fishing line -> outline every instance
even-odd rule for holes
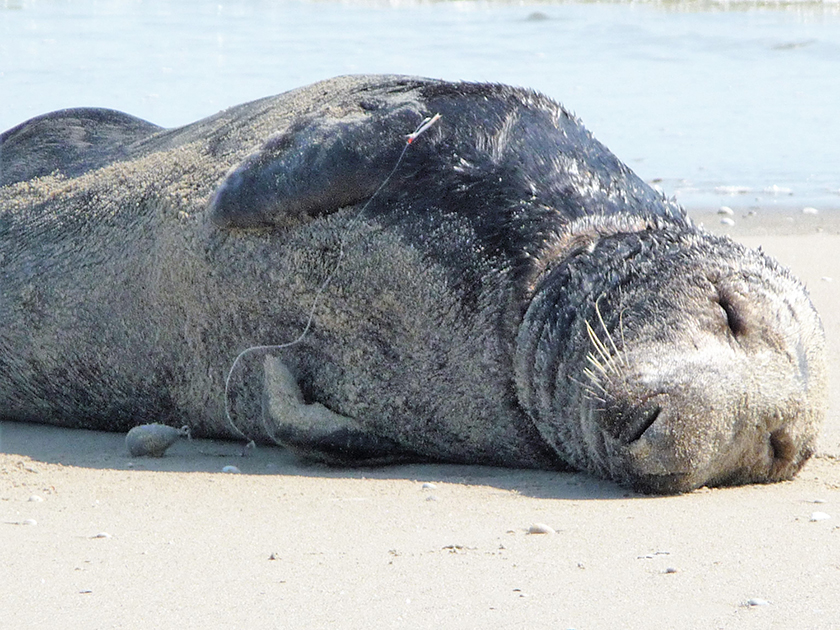
[[[247,348],[238,354],[230,368],[225,381],[225,414],[230,427],[243,439],[249,442],[254,442],[232,421],[229,391],[232,376],[239,362],[245,355],[256,352],[285,349],[296,345],[303,341],[311,328],[317,306],[321,297],[332,281],[340,266],[345,253],[345,242],[342,237],[339,241],[339,251],[334,267],[316,292],[305,327],[301,333],[295,340],[280,345],[260,345]],[[430,117],[426,117],[413,132],[407,135],[405,144],[392,169],[349,224],[346,232],[351,232],[353,227],[359,222],[370,204],[384,188],[395,173],[400,165],[410,145],[441,118],[441,114],[437,113]],[[268,435],[274,439],[270,431]]]

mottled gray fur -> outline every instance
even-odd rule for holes
[[[768,257],[698,231],[676,205],[658,196],[595,140],[558,104],[525,89],[387,77],[343,77],[237,107],[183,128],[168,130],[108,110],[67,110],[29,121],[0,137],[0,418],[122,430],[151,421],[190,426],[193,433],[281,442],[314,457],[337,463],[436,460],[524,467],[585,469],[651,491],[680,492],[702,485],[789,479],[811,455],[826,403],[822,327],[801,285]],[[287,344],[300,336],[311,313],[314,323],[303,340],[285,348],[246,352],[231,375],[226,415],[225,382],[235,357],[251,346]],[[405,136],[435,112],[443,117],[405,150]]]

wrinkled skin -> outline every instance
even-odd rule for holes
[[[814,451],[826,397],[822,326],[803,287],[771,258],[696,229],[678,206],[652,191],[557,104],[533,92],[506,87],[375,76],[343,77],[238,107],[173,131],[108,110],[66,110],[32,120],[0,135],[0,418],[124,431],[150,421],[189,426],[194,434],[278,441],[308,456],[341,465],[426,460],[589,471],[647,492],[674,493],[702,486],[789,480]],[[406,148],[406,136],[436,112],[442,117]]]

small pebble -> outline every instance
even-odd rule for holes
[[[824,499],[817,498],[812,501],[815,504],[824,504],[828,502]]]
[[[810,517],[811,522],[827,520],[831,518],[830,515],[824,512],[813,512]]]
[[[93,539],[107,539],[112,538],[110,534],[106,532],[100,532],[90,537]]]
[[[435,489],[436,487],[437,486],[433,483],[429,482],[424,482],[421,487],[423,489]]]
[[[676,568],[672,567],[667,567],[663,572],[663,573],[668,574],[673,574],[678,572],[678,570]]]
[[[717,213],[720,215],[726,215],[730,216],[734,215],[734,211],[731,207],[725,206],[721,206],[718,211]]]
[[[553,528],[543,523],[534,523],[529,527],[528,534],[555,534],[556,532]]]
[[[770,602],[766,600],[758,598],[752,598],[747,600],[746,604],[751,607],[762,606],[766,606],[770,605]]]
[[[241,473],[240,469],[238,467],[231,465],[227,465],[222,468],[222,472],[225,473],[237,474]]]
[[[44,500],[41,496],[33,494],[28,498],[28,502],[43,502]]]
[[[37,521],[34,519],[26,519],[22,521],[19,523],[22,525],[37,525]]]
[[[725,217],[720,220],[721,224],[729,226],[733,226],[735,225],[735,221],[731,218],[727,217]]]
[[[818,209],[817,209],[813,207],[806,207],[802,209],[802,214],[811,215],[815,215],[819,213]]]

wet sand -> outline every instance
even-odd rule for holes
[[[245,457],[237,444],[208,441],[178,442],[163,459],[129,458],[122,435],[9,423],[0,424],[0,546],[2,627],[15,628],[509,628],[837,628],[840,611],[840,403],[836,387],[831,387],[830,409],[818,453],[794,481],[774,485],[702,490],[679,497],[645,497],[585,475],[442,465],[417,465],[346,471],[303,465],[279,449],[259,448]],[[826,326],[831,384],[840,377],[840,219],[793,213],[733,217],[735,226],[722,226],[718,214],[692,213],[696,221],[776,256],[806,283]],[[547,524],[555,533],[529,534],[530,525]],[[220,472],[227,465],[237,466],[240,475]]]

